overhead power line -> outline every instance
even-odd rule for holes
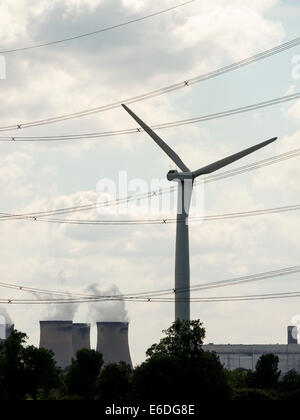
[[[176,224],[177,218],[142,219],[120,220],[99,220],[67,219],[60,219],[36,218],[35,221],[56,224],[79,225],[104,226],[125,226],[148,225],[163,225]],[[206,222],[244,218],[266,215],[283,213],[300,210],[300,205],[291,205],[289,206],[277,207],[273,208],[231,213],[225,213],[216,215],[200,216],[193,216],[189,217],[189,220],[202,222]],[[186,223],[184,220],[180,223]],[[29,220],[33,220],[31,217]]]
[[[37,297],[34,299],[1,299],[0,303],[7,303],[12,304],[16,303],[31,304],[40,304],[53,303],[58,304],[87,303],[111,301],[130,301],[134,302],[153,301],[173,301],[173,298],[163,298],[163,296],[174,295],[175,289],[167,289],[152,291],[146,291],[127,294],[115,295],[91,295],[75,293],[63,291],[57,291],[33,288],[8,283],[0,282],[0,288],[11,289],[18,291],[32,293],[38,295],[50,295],[50,298],[43,298]],[[292,266],[279,269],[251,275],[213,282],[196,284],[190,287],[191,292],[238,285],[284,276],[295,274],[300,272],[300,266]],[[199,297],[191,298],[195,301],[201,299],[201,301],[208,301],[233,298],[236,299],[245,297],[246,296],[224,297]],[[282,295],[291,295],[300,294],[300,292],[286,292],[278,294],[271,293],[267,296]],[[176,290],[176,294],[184,293],[187,288],[181,288]],[[246,297],[252,297],[265,296],[267,295],[254,295]],[[60,295],[60,298],[51,298],[55,295]]]
[[[296,291],[292,292],[273,293],[265,294],[250,295],[232,296],[216,297],[196,298],[192,298],[191,301],[194,302],[232,302],[236,301],[259,300],[266,300],[286,298],[291,298],[300,297],[300,291]]]
[[[78,206],[35,212],[26,212],[11,214],[4,212],[0,213],[0,222],[6,220],[31,219],[36,220],[43,217],[50,217],[81,212],[94,210],[100,208],[116,206],[120,206],[127,203],[145,199],[149,199],[153,197],[176,192],[176,187],[169,187],[158,190],[154,190],[148,193],[140,194],[136,194],[121,199],[113,200],[103,203],[92,203]],[[215,182],[265,167],[296,157],[300,156],[300,148],[298,148],[275,156],[233,169],[227,171],[223,171],[218,174],[211,175],[204,178],[204,182],[207,183]],[[199,182],[195,181],[195,185],[199,185]]]
[[[131,24],[140,22],[174,10],[179,8],[191,4],[197,0],[190,0],[185,2],[169,8],[152,13],[142,17],[137,18],[121,23],[103,28],[90,32],[74,36],[68,37],[63,39],[41,43],[25,47],[15,48],[16,49],[11,49],[0,51],[0,54],[9,54],[9,53],[25,51],[53,45],[60,44],[71,41],[96,35],[116,29],[122,28]]]
[[[202,298],[201,297],[186,299],[182,299],[178,298],[177,300],[181,302],[185,302],[189,301],[193,303],[207,303],[230,302],[252,301],[265,300],[283,299],[294,298],[300,298],[300,291],[293,291],[293,292],[261,294],[253,295],[228,296],[223,296],[225,297],[220,296],[218,297],[214,296],[210,296]],[[166,298],[152,298],[148,299],[144,299],[142,300],[136,299],[132,302],[139,302],[164,303],[173,303],[176,299]],[[126,298],[127,303],[133,300],[127,299]]]
[[[246,276],[243,276],[227,280],[212,282],[200,285],[196,285],[191,287],[191,291],[207,290],[217,288],[245,284],[247,283],[260,281],[272,278],[280,277],[288,275],[296,274],[300,272],[300,266],[291,266],[284,268],[280,269]],[[184,289],[181,290],[184,292]]]
[[[236,108],[217,113],[210,114],[177,121],[170,122],[151,125],[151,128],[157,130],[176,127],[198,123],[232,116],[280,104],[295,100],[300,99],[300,92],[296,93],[246,106]],[[145,132],[142,128],[126,129],[109,131],[94,133],[73,134],[54,136],[0,136],[0,142],[42,142],[65,141],[70,141],[86,139],[96,139],[124,135],[135,134]]]
[[[221,173],[205,178],[205,183],[215,182],[221,180],[234,176],[239,175],[255,170],[285,161],[290,159],[296,157],[300,156],[300,148],[298,148],[278,155],[255,162],[251,164],[246,165],[230,170],[221,172]]]
[[[191,298],[188,302],[195,303],[201,303],[236,302],[249,301],[272,300],[284,299],[299,298],[300,296],[300,292],[291,292],[289,293],[266,294],[258,295],[247,295],[227,297],[222,298],[220,297],[215,299],[208,297],[207,299],[195,298],[196,299]],[[83,300],[73,301],[67,302],[63,300],[56,300],[58,301],[50,300],[38,300],[7,299],[0,299],[0,304],[19,305],[56,305],[77,304],[91,303],[90,300]],[[128,298],[121,299],[115,298],[104,298],[104,299],[91,301],[92,303],[110,302],[119,301],[137,303],[174,303],[176,299],[172,298],[165,299],[157,298],[141,298],[143,299],[133,298],[134,299]],[[177,299],[177,301],[183,302],[187,302],[187,299]]]
[[[127,105],[145,100],[169,93],[219,76],[236,70],[251,64],[275,55],[297,46],[300,45],[300,37],[299,37],[270,49],[264,51],[255,55],[208,73],[197,76],[172,85],[132,97],[97,107],[81,111],[43,119],[24,123],[18,123],[0,127],[0,131],[5,131],[16,130],[45,125],[83,117],[118,108],[123,104]]]

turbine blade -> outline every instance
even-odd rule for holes
[[[198,170],[192,172],[194,178],[195,178],[201,175],[208,174],[209,174],[218,170],[244,157],[268,145],[278,139],[276,137],[258,144],[242,151],[220,160],[201,168]]]
[[[184,164],[180,158],[162,139],[146,124],[133,112],[129,109],[126,105],[122,104],[123,107],[131,116],[145,131],[157,144],[173,161],[183,172],[190,172],[189,168]]]

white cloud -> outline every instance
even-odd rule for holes
[[[286,112],[287,117],[291,119],[296,121],[296,122],[300,121],[300,101],[296,101]]]
[[[103,0],[63,0],[64,5],[65,4],[66,8],[66,12],[65,12],[63,17],[68,18],[70,14],[79,14],[83,12],[88,13],[92,12],[100,6],[103,2]],[[61,3],[58,0],[57,3]]]
[[[272,20],[269,13],[277,2],[272,0],[240,1],[217,0],[213,2],[200,1],[171,13],[116,31],[58,46],[7,56],[8,78],[1,85],[1,125],[34,120],[81,110],[112,102],[180,81],[189,75],[195,75],[277,44],[285,38],[281,22]],[[91,284],[98,284],[101,289],[109,289],[116,283],[122,292],[173,288],[175,226],[58,226],[40,222],[19,221],[3,223],[0,240],[1,254],[0,268],[5,281],[45,288],[81,291]],[[146,181],[164,176],[171,163],[145,134],[89,141],[35,144],[1,143],[0,176],[3,208],[26,212],[67,207],[97,202],[96,184],[99,178],[117,179],[118,170],[126,169],[130,178],[143,177]],[[260,218],[206,224],[191,227],[192,282],[197,283],[256,272],[295,263],[299,255],[297,214],[290,218]],[[158,5],[149,0],[143,2],[130,0],[120,2],[98,1],[34,1],[13,0],[4,4],[0,19],[0,33],[3,47],[19,47],[84,32],[127,20],[128,16],[139,15],[174,5],[174,1],[162,1]],[[205,193],[207,212],[211,214],[272,206],[280,199],[291,200],[284,192],[290,188],[295,198],[299,192],[297,168],[292,159],[286,166],[266,168],[255,175],[208,185]],[[238,98],[236,92],[243,96],[252,95],[251,80],[244,91],[233,79],[227,78],[137,104],[132,106],[149,124],[173,121],[207,113],[207,108],[225,107]],[[158,133],[171,144],[191,167],[196,168],[239,149],[235,139],[240,138],[246,143],[260,122],[251,119],[246,129],[236,119],[169,130],[162,130]],[[158,340],[162,331],[173,319],[173,304],[129,304],[127,308],[131,322],[130,334],[134,362],[142,361],[146,347]],[[253,318],[253,324],[264,315],[261,306],[257,312],[251,304],[235,305],[193,306],[193,316],[202,317],[215,340],[225,341],[225,329],[233,340],[243,339],[247,314]],[[86,118],[3,135],[52,135],[104,131],[137,126],[122,109]],[[38,320],[46,315],[46,308],[11,308],[10,312],[18,327],[28,332],[32,341],[38,343]],[[294,133],[278,145],[278,152],[298,147],[300,133]],[[68,218],[96,219],[103,217],[94,212],[71,214]],[[88,308],[82,305],[76,316],[78,320],[88,321]],[[295,307],[288,304],[282,309],[282,324]],[[271,338],[276,336],[271,314],[266,313],[266,328],[273,327]],[[244,289],[245,293],[270,287],[273,283]],[[20,296],[20,292],[5,291],[2,296],[13,297]],[[264,92],[265,81],[261,79],[256,88]],[[255,330],[250,322],[251,340],[255,340]]]
[[[261,180],[263,179],[263,188],[268,188],[274,191],[284,191],[291,201],[290,204],[295,204],[296,202],[295,196],[299,191],[300,168],[298,162],[298,157],[296,156],[279,164],[274,165],[273,170],[268,171],[263,169],[257,172],[254,179],[254,187],[258,189],[262,188]],[[300,141],[300,132],[299,130],[291,135],[288,135],[281,139],[275,146],[275,151],[274,155],[280,154],[299,149]]]
[[[282,41],[284,34],[284,30],[282,26],[279,22],[273,22],[264,15],[278,1],[263,1],[259,2],[255,1],[249,2],[228,1],[220,0],[212,3],[208,2],[203,2],[194,6],[194,10],[198,12],[192,16],[187,18],[185,23],[177,28],[174,28],[174,33],[178,39],[178,46],[185,47],[199,47],[201,43],[205,44],[216,53],[217,50],[221,54],[225,52],[232,58],[237,59],[244,58],[251,54],[258,49],[262,50],[277,44]]]
[[[14,152],[0,158],[0,183],[2,194],[9,196],[16,196],[20,197],[29,195],[31,192],[31,186],[26,180],[29,174],[31,174],[33,169],[34,164],[34,160],[31,155],[21,152]]]

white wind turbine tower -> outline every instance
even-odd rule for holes
[[[182,171],[172,170],[168,172],[167,177],[169,181],[178,181],[178,197],[177,220],[176,245],[175,270],[175,319],[190,320],[190,273],[189,250],[189,236],[188,217],[194,180],[199,176],[212,173],[260,149],[277,140],[277,137],[268,140],[206,166],[192,172],[182,161],[178,155],[145,123],[124,104],[123,107],[143,129],[172,160]]]

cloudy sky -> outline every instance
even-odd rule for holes
[[[244,2],[236,0],[198,0],[193,3],[156,17],[97,35],[42,48],[5,54],[7,78],[0,81],[0,127],[48,118],[112,103],[173,84],[235,62],[299,36],[299,0],[255,0]],[[1,281],[38,288],[82,292],[88,289],[112,293],[119,289],[123,293],[172,288],[174,281],[175,226],[70,226],[20,220],[1,222],[0,259]],[[120,170],[125,172],[133,188],[142,180],[150,187],[153,180],[163,180],[172,164],[144,133],[132,135],[61,142],[0,142],[0,166],[1,212],[17,213],[47,210],[97,202],[101,194],[96,188],[105,179],[118,184]],[[299,264],[300,236],[299,214],[295,212],[237,220],[220,221],[191,226],[191,284],[198,284],[267,271]],[[300,91],[300,79],[295,78],[295,63],[300,52],[299,47],[226,75],[156,98],[132,104],[131,108],[150,124],[180,120],[256,103]],[[120,23],[179,4],[174,0],[39,0],[0,0],[0,52],[77,35]],[[277,143],[244,159],[242,165],[298,148],[300,141],[300,101],[222,119],[159,132],[193,169],[271,137],[279,136]],[[39,340],[39,320],[74,316],[75,322],[130,319],[130,344],[134,364],[141,362],[147,348],[161,337],[161,330],[169,326],[174,316],[173,303],[129,303],[125,307],[100,303],[91,307],[85,304],[72,308],[49,308],[41,306],[1,307],[0,313],[7,311],[18,329],[27,333],[35,346]],[[192,303],[192,318],[201,318],[207,330],[207,343],[286,343],[286,327],[300,311],[297,299],[285,300],[221,303]],[[299,166],[297,158],[204,186],[204,210],[206,215],[299,204]],[[87,117],[44,126],[0,133],[4,136],[44,136],[98,132],[136,128],[136,123],[120,108]],[[236,295],[300,290],[298,274],[246,285],[208,291],[204,295]],[[95,210],[66,217],[103,220],[107,216]],[[31,298],[29,294],[1,289],[1,298]],[[149,208],[149,214],[111,215],[115,220],[133,218],[154,218]],[[128,195],[140,191],[129,188]]]

